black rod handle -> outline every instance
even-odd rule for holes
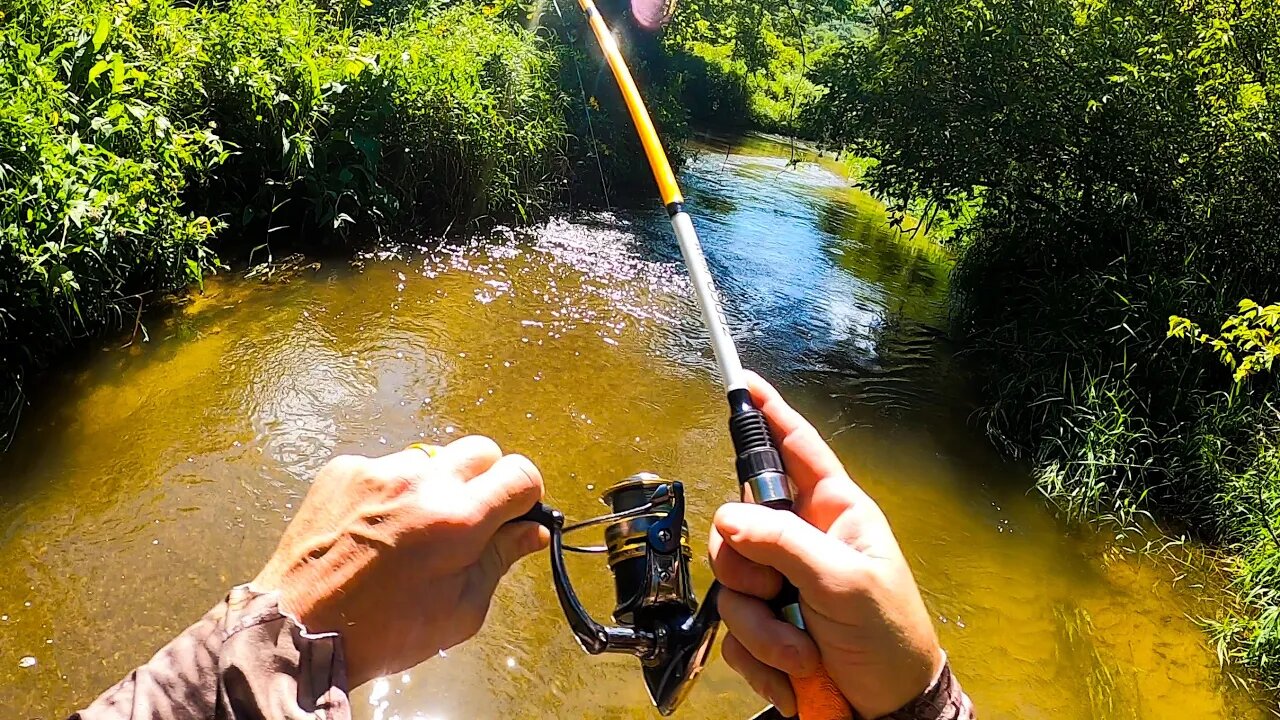
[[[738,388],[728,392],[730,408],[729,428],[736,455],[736,470],[744,501],[763,505],[782,510],[791,510],[793,502],[791,487],[784,465],[762,411],[756,408],[746,388]]]

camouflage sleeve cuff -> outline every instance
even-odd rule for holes
[[[258,593],[245,584],[232,589],[225,600],[89,706],[72,716],[72,720],[303,720],[350,720],[342,646],[337,634],[311,635],[279,610],[275,594]]]
[[[938,677],[929,688],[906,706],[886,716],[881,720],[976,720],[977,714],[973,704],[961,688],[958,681],[952,672],[949,663],[945,663]]]

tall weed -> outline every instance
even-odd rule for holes
[[[113,328],[137,322],[145,302],[194,282],[219,267],[212,246],[231,239],[251,245],[287,238],[293,243],[338,241],[407,223],[458,228],[493,217],[527,218],[541,211],[562,187],[566,129],[554,48],[510,21],[510,11],[453,2],[373,5],[359,0],[232,0],[216,3],[173,4],[162,0],[39,0],[5,7],[0,15],[0,416],[13,423],[22,407],[22,379],[68,347]]]

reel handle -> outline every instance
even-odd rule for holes
[[[790,512],[794,504],[790,481],[764,415],[754,404],[746,388],[734,388],[727,393],[730,406],[730,435],[736,451],[736,469],[744,501]],[[789,678],[796,696],[799,720],[854,720],[853,710],[824,667],[812,676]],[[799,591],[786,578],[778,595],[769,602],[778,617],[802,630],[806,628],[800,605]]]

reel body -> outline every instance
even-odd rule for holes
[[[715,584],[700,604],[696,598],[690,577],[691,554],[682,485],[646,472],[629,477],[608,489],[601,496],[612,512],[583,522],[565,526],[564,514],[542,503],[518,520],[534,521],[547,527],[551,534],[550,556],[553,579],[560,605],[577,640],[589,654],[622,653],[638,657],[650,697],[661,714],[668,715],[679,705],[706,663],[719,623],[714,594],[719,586]],[[564,560],[565,551],[605,554],[612,572],[616,599],[612,626],[603,625],[590,616],[580,602],[568,576]],[[583,547],[564,544],[564,534],[604,525],[605,546]]]

